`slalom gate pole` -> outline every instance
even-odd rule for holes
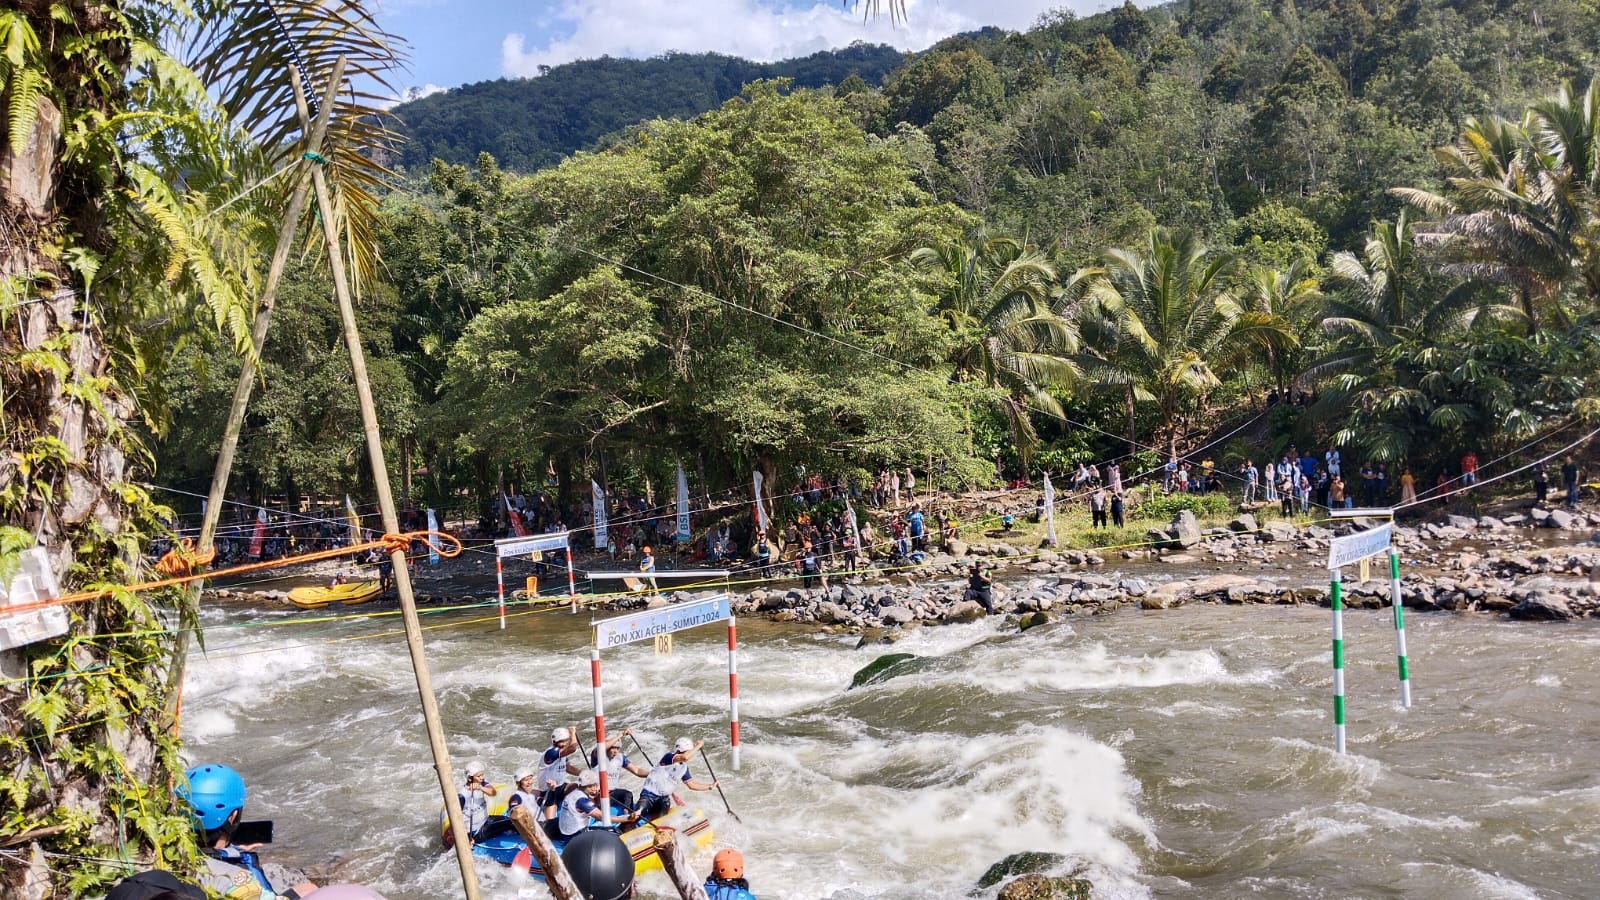
[[[596,768],[603,815],[603,824],[608,828],[612,825],[608,770],[608,762],[605,746],[606,738],[600,662],[600,651],[598,646],[591,646],[591,669],[596,742]]]
[[[732,765],[735,770],[740,769],[740,734],[738,704],[736,617],[730,615],[728,622],[729,709],[730,721],[730,749]]]
[[[503,571],[503,561],[497,551],[496,566],[497,589],[499,608],[499,623],[502,630],[506,627],[505,598]]]
[[[1334,750],[1342,755],[1346,751],[1344,662],[1343,641],[1342,572],[1333,568],[1330,572],[1331,579],[1330,602],[1332,618],[1333,715],[1334,719]]]
[[[1390,573],[1390,593],[1393,610],[1400,695],[1402,707],[1408,708],[1412,706],[1411,688],[1410,684],[1399,569],[1399,557],[1397,549],[1391,546],[1389,551]]]
[[[564,548],[568,573],[569,595],[572,613],[577,614],[579,609],[578,605],[578,601],[575,589],[575,576],[572,558],[572,552],[569,544]]]

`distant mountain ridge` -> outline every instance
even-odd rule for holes
[[[408,140],[401,148],[401,164],[407,167],[425,166],[434,157],[455,163],[470,163],[482,150],[493,154],[503,168],[528,172],[555,163],[575,151],[589,147],[605,135],[652,118],[689,118],[722,104],[755,79],[791,77],[797,87],[813,88],[839,83],[853,74],[875,86],[903,61],[906,54],[890,46],[857,43],[848,47],[767,64],[714,53],[676,53],[640,60],[605,57],[552,67],[536,78],[479,82],[435,94],[395,107]]]

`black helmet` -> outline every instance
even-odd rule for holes
[[[587,830],[572,838],[561,853],[562,860],[586,900],[621,900],[627,896],[634,879],[634,861],[625,843],[614,833],[601,830]]]

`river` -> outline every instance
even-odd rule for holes
[[[648,642],[608,652],[604,662],[609,727],[630,724],[653,753],[681,734],[704,738],[741,825],[726,814],[715,792],[691,795],[714,819],[718,845],[742,848],[754,891],[764,900],[964,897],[989,865],[1016,851],[1056,851],[1087,870],[1099,897],[1318,897],[1511,898],[1592,896],[1600,880],[1600,695],[1592,689],[1600,632],[1592,623],[1532,624],[1446,613],[1407,616],[1415,706],[1399,708],[1391,615],[1372,611],[1346,612],[1349,755],[1332,753],[1329,613],[1324,608],[1207,606],[1072,619],[1017,635],[1000,621],[915,630],[891,649],[937,658],[920,672],[850,691],[851,674],[891,647],[856,649],[857,640],[746,620],[739,628],[743,770],[728,764],[725,632],[718,626],[678,634],[674,653],[657,657]],[[274,818],[278,840],[266,858],[370,884],[393,900],[460,897],[455,859],[438,844],[439,797],[399,619],[393,615],[317,614],[214,604],[203,610],[208,646],[187,673],[183,730],[191,762],[220,761],[238,768],[251,786],[246,818]],[[478,757],[498,781],[536,758],[554,726],[579,722],[592,735],[587,616],[545,612],[512,617],[506,630],[477,609],[425,615],[427,650],[457,770]],[[517,898],[523,885],[490,863],[479,866],[488,898]],[[676,896],[659,873],[641,881],[642,897]],[[709,869],[709,851],[697,852],[696,869]]]

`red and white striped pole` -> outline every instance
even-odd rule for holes
[[[499,606],[500,627],[502,630],[506,627],[505,606],[505,598],[503,574],[503,559],[497,555],[496,564],[497,587]]]
[[[735,770],[740,769],[740,742],[738,700],[736,618],[730,614],[728,621],[728,658],[730,727],[731,741],[730,746],[732,765]]]
[[[569,590],[569,594],[571,605],[571,612],[576,615],[578,611],[578,602],[575,589],[575,578],[570,545],[565,547],[566,563],[568,571]]]
[[[600,651],[598,646],[592,646],[591,651],[591,667],[595,728],[596,764],[601,806],[603,813],[603,824],[608,828],[612,824],[609,795],[608,760],[606,750],[606,739],[600,663]]]

